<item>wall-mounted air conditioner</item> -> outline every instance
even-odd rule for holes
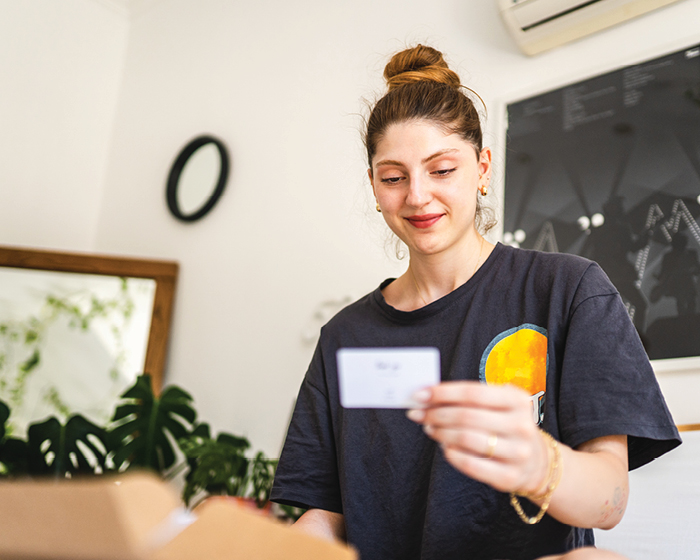
[[[501,14],[509,31],[522,51],[530,56],[574,40],[679,0],[497,0]]]

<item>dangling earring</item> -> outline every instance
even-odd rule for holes
[[[488,182],[489,180],[487,176],[486,182],[485,184],[480,186],[479,190],[480,190],[482,196],[487,196],[488,192]],[[480,183],[483,177],[483,176],[480,172],[479,177],[479,181]]]
[[[376,207],[377,212],[381,213],[381,209],[378,203],[377,202]]]

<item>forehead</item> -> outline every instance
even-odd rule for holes
[[[448,150],[456,156],[475,157],[477,153],[475,147],[458,134],[445,129],[444,127],[426,120],[412,120],[389,125],[377,144],[373,164],[384,159],[401,160],[423,159],[440,151]]]

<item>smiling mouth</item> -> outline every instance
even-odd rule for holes
[[[428,214],[424,215],[416,215],[405,218],[410,224],[417,228],[421,229],[425,229],[430,227],[439,221],[443,214]]]

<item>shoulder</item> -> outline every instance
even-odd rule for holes
[[[360,325],[365,324],[377,315],[378,305],[376,301],[377,297],[377,293],[381,293],[379,287],[377,289],[349,304],[336,313],[322,328],[322,335],[328,336],[339,333],[345,333]]]
[[[535,268],[540,271],[561,274],[575,274],[581,275],[592,265],[596,265],[593,261],[579,256],[567,253],[556,253],[517,248],[499,244],[498,246],[502,254],[502,258],[510,263],[513,267],[531,268]]]
[[[589,297],[593,295],[613,295],[618,293],[614,286],[597,263],[588,259],[573,254],[544,252],[499,245],[501,253],[501,268],[506,268],[509,275],[527,277],[531,281],[549,289],[563,290],[572,293],[576,293],[578,297]]]

